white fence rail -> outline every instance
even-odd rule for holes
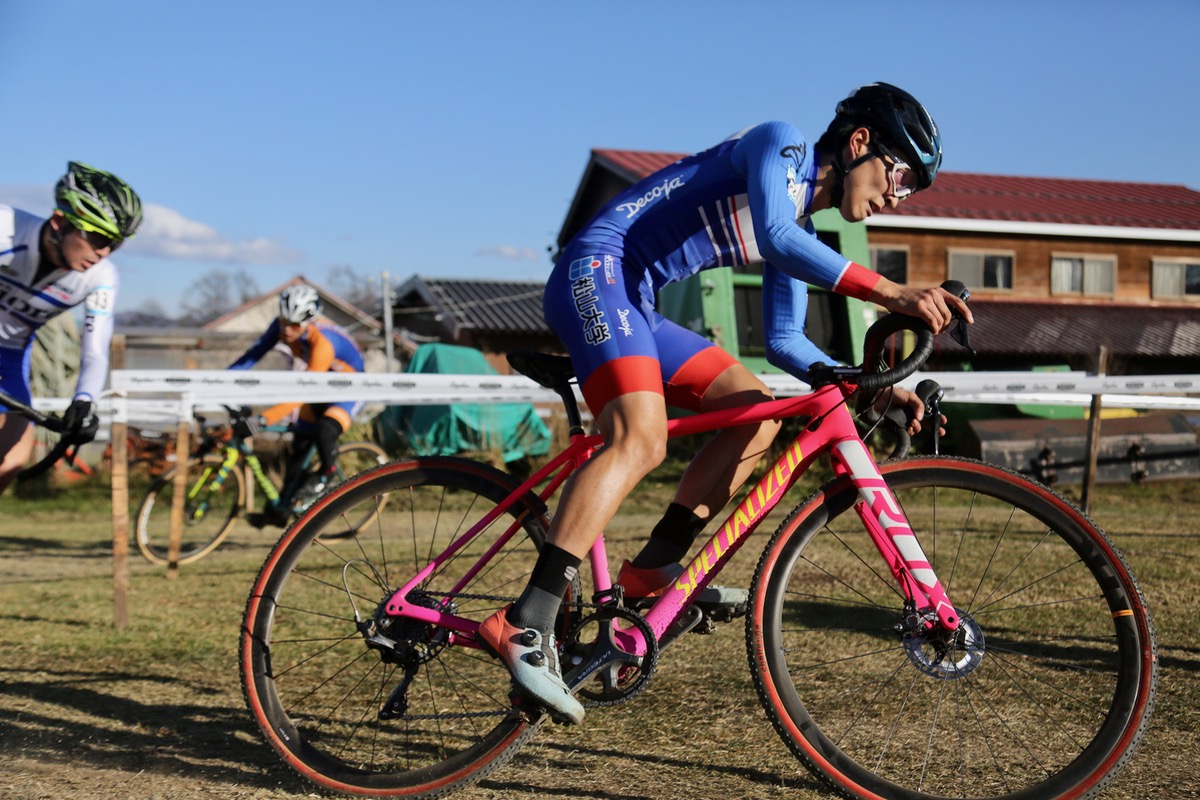
[[[197,370],[182,372],[167,370],[113,370],[110,390],[99,400],[103,420],[150,425],[190,420],[196,411],[219,410],[222,405],[269,405],[286,402],[335,402],[350,399],[394,405],[518,403],[557,403],[557,395],[521,375],[455,375],[392,373],[319,373],[276,371]],[[1088,406],[1096,394],[1101,396],[1104,407],[1200,411],[1200,395],[1200,380],[1200,375],[1092,376],[1082,372],[934,372],[916,374],[900,384],[910,389],[923,379],[935,379],[946,393],[946,402]],[[771,374],[759,376],[778,397],[809,393],[809,386],[787,375]],[[34,406],[45,411],[62,411],[70,402],[68,398],[35,399]]]

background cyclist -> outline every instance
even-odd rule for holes
[[[848,221],[859,222],[932,183],[942,160],[940,134],[929,113],[909,93],[881,82],[862,87],[838,104],[833,122],[813,146],[791,125],[775,121],[753,126],[714,147],[663,168],[610,201],[565,248],[548,281],[543,302],[546,319],[565,344],[606,446],[574,475],[566,487],[527,587],[515,603],[484,621],[480,634],[511,670],[517,687],[562,721],[580,722],[585,712],[562,681],[551,631],[562,597],[583,558],[630,491],[666,456],[667,404],[701,412],[771,399],[768,388],[744,366],[705,338],[663,318],[654,308],[657,289],[708,268],[763,262],[763,312],[770,361],[803,380],[815,362],[834,363],[805,336],[806,282],[924,320],[937,333],[949,326],[955,309],[971,321],[966,304],[939,288],[920,289],[901,286],[843,257],[817,240],[809,215],[833,207]],[[617,576],[628,598],[662,593],[682,570],[680,562],[711,517],[724,506],[772,441],[779,423],[729,428],[712,438],[688,466],[674,500],[641,552]],[[709,586],[698,601],[745,604],[746,592]],[[893,399],[914,411],[909,432],[920,430],[921,402],[899,388]]]
[[[99,425],[95,403],[107,377],[115,300],[118,286],[117,268],[108,257],[136,232],[142,220],[142,202],[130,186],[112,174],[78,162],[71,162],[55,187],[56,207],[48,219],[5,205],[0,205],[0,386],[13,397],[28,404],[31,400],[30,377],[32,344],[38,327],[83,302],[85,316],[81,339],[81,363],[73,399],[63,416],[67,434],[80,444],[94,439]],[[31,422],[0,405],[0,492],[6,488],[29,459],[34,438]]]
[[[364,368],[361,352],[351,337],[331,323],[318,322],[321,304],[317,290],[306,284],[296,284],[285,289],[279,296],[279,315],[253,345],[228,368],[237,370],[251,368],[280,343],[291,356],[307,363],[307,371],[361,372]],[[325,404],[283,403],[267,409],[241,434],[249,434],[262,425],[276,425],[299,408],[291,453],[286,467],[283,489],[277,502],[267,504],[261,517],[252,516],[251,523],[286,526],[291,505],[302,479],[303,462],[310,444],[315,440],[320,466],[320,481],[305,489],[315,494],[323,489],[334,471],[339,437],[348,429],[364,404],[356,401]]]

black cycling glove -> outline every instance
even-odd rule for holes
[[[68,438],[76,444],[84,444],[95,439],[99,426],[99,418],[96,412],[96,404],[89,399],[77,398],[68,407],[62,417],[64,425],[63,436]]]

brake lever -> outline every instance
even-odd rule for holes
[[[977,352],[970,344],[967,324],[964,318],[956,312],[955,317],[957,322],[950,332],[953,339],[964,348],[966,349],[972,358],[977,356]]]
[[[931,379],[926,379],[919,382],[913,391],[921,401],[925,409],[924,418],[932,421],[932,432],[933,454],[937,456],[940,452],[941,420],[940,402],[944,399],[944,391],[938,383]]]
[[[968,351],[971,357],[976,357],[977,351],[970,345],[967,322],[957,311],[952,311],[953,317],[957,322],[951,330],[951,336],[957,343]],[[960,281],[953,280],[942,283],[941,288],[958,297],[965,302],[970,300],[971,294],[968,288]]]

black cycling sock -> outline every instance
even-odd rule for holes
[[[279,507],[289,507],[306,473],[304,464],[310,440],[301,436],[293,440],[292,449],[287,459],[278,503]]]
[[[536,562],[527,587],[507,615],[509,623],[518,627],[533,628],[543,633],[551,632],[563,598],[569,585],[577,574],[581,559],[554,545],[548,544],[543,547]]]
[[[649,539],[631,563],[635,567],[641,569],[655,568],[678,562],[687,554],[699,533],[703,530],[708,521],[699,517],[690,509],[677,503],[672,503],[662,518],[653,530]]]
[[[313,435],[315,440],[318,457],[320,461],[321,471],[327,473],[333,471],[336,462],[338,440],[343,432],[341,424],[338,420],[323,415],[316,423]]]

